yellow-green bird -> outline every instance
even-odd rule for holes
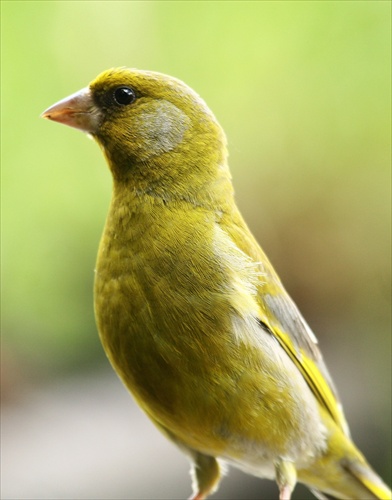
[[[95,313],[102,344],[114,369],[153,423],[191,459],[195,500],[202,500],[218,488],[223,463],[231,464],[251,474],[277,480],[281,500],[289,500],[297,480],[305,484],[320,498],[327,494],[340,499],[391,499],[391,492],[371,468],[352,442],[337,394],[318,347],[316,339],[247,226],[236,205],[227,160],[226,137],[215,117],[206,104],[194,91],[178,79],[155,72],[118,68],[103,72],[86,88],[55,104],[43,113],[43,117],[80,129],[93,137],[102,148],[113,177],[112,199],[98,254],[95,281]]]

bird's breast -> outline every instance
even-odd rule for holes
[[[224,229],[218,226],[212,213],[198,209],[185,211],[175,208],[155,210],[151,206],[146,213],[130,216],[126,222],[123,210],[111,210],[101,242],[97,264],[95,284],[95,308],[98,327],[104,348],[114,368],[148,414],[190,446],[200,450],[223,452],[230,442],[232,456],[258,449],[255,443],[263,442],[262,456],[278,454],[280,450],[292,449],[292,454],[306,452],[303,441],[309,423],[306,419],[313,419],[312,425],[318,426],[315,404],[302,377],[271,336],[260,329],[257,323],[258,308],[256,299],[258,274],[256,266],[230,239]],[[281,433],[282,417],[286,414],[285,433]],[[288,418],[293,414],[298,416],[298,421]]]

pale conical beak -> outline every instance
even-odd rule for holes
[[[99,126],[102,120],[102,114],[94,102],[89,88],[85,88],[63,99],[47,109],[42,113],[41,117],[51,120],[79,129],[87,133],[93,134],[97,132]]]

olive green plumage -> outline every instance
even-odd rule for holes
[[[337,395],[318,348],[316,339],[283,287],[273,268],[248,229],[235,204],[228,165],[225,135],[214,116],[200,97],[182,82],[163,74],[120,68],[104,72],[85,89],[48,109],[43,116],[85,130],[94,137],[104,152],[113,176],[113,195],[98,255],[95,284],[95,311],[102,344],[115,370],[155,425],[190,457],[194,465],[194,499],[201,499],[215,490],[220,480],[220,459],[255,475],[277,479],[281,500],[289,499],[298,477],[321,497],[323,491],[339,498],[390,498],[390,492],[352,443]]]

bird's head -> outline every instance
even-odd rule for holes
[[[190,88],[178,79],[159,73],[123,68],[104,71],[87,87],[50,107],[43,113],[43,117],[80,129],[95,138],[102,148],[107,158],[115,180],[119,182],[127,181],[137,185],[148,185],[150,190],[154,185],[170,191],[178,191],[183,184],[187,184],[188,192],[191,184],[197,189],[203,189],[207,182],[213,182],[226,170],[226,141],[224,133],[213,114],[202,99]]]

